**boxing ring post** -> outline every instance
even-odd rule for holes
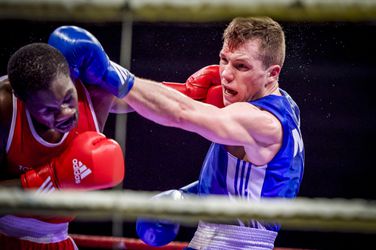
[[[129,8],[128,2],[123,10],[124,12],[123,17],[121,25],[121,29],[120,60],[120,65],[124,66],[125,68],[130,69],[131,67],[131,59],[132,37],[132,27],[133,23],[132,14]],[[120,145],[122,149],[126,161],[126,153],[127,123],[127,114],[117,114],[115,120],[115,139]],[[117,214],[114,214],[112,222],[112,235],[117,236],[123,236],[123,224],[121,219],[117,217]],[[121,184],[114,189],[118,190],[122,190],[122,184]]]

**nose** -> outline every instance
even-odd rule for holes
[[[225,65],[223,66],[222,67],[221,78],[223,79],[225,83],[229,83],[233,80],[234,76],[230,65]]]

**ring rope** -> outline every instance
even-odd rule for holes
[[[376,18],[376,4],[374,0],[257,0],[236,0],[232,1],[224,0],[195,0],[186,1],[178,0],[89,0],[0,0],[0,18],[12,18],[23,19],[60,20],[70,21],[74,20],[83,21],[98,21],[102,22],[115,21],[122,21],[125,15],[131,14],[135,21],[149,21],[153,22],[162,21],[185,21],[194,22],[225,21],[230,20],[236,16],[245,16],[260,15],[269,16],[280,20],[297,21],[342,21],[346,20],[350,21],[373,20]]]
[[[109,220],[115,215],[121,219],[131,221],[139,217],[166,219],[189,225],[196,225],[199,220],[203,220],[221,223],[231,222],[237,219],[246,220],[253,219],[281,223],[284,228],[317,230],[324,231],[365,232],[376,232],[376,206],[375,201],[335,199],[318,199],[298,198],[293,200],[283,199],[263,199],[259,201],[247,201],[242,199],[217,196],[209,196],[201,197],[193,196],[183,200],[175,200],[164,198],[154,200],[150,199],[155,193],[126,190],[122,191],[94,191],[90,192],[74,191],[61,191],[50,194],[41,194],[37,195],[33,192],[11,189],[0,189],[0,213],[51,215],[57,215],[74,216],[78,219]]]

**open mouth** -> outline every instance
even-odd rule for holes
[[[77,116],[75,115],[73,115],[73,116],[57,124],[55,128],[61,132],[67,132],[73,128],[76,124],[77,120]]]
[[[230,96],[234,96],[238,94],[238,92],[234,90],[228,88],[224,86],[223,85],[225,95]]]

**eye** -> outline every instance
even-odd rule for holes
[[[45,107],[47,108],[43,108],[39,110],[39,113],[42,115],[46,116],[51,114],[55,114],[54,113],[56,109],[51,107]]]
[[[220,64],[223,64],[221,65],[226,64],[228,63],[228,60],[226,58],[222,57],[220,57]]]
[[[76,100],[75,95],[69,94],[71,95],[67,95],[64,100],[62,104],[67,106],[71,108],[76,108],[77,104],[77,98]]]
[[[65,96],[64,103],[71,103],[73,101],[73,97],[74,96],[70,95],[66,97]]]
[[[240,63],[236,65],[236,68],[240,71],[245,71],[249,69],[249,68],[246,64]]]

